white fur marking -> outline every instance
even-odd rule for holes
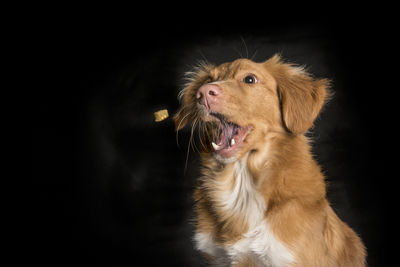
[[[250,228],[254,225],[261,221],[264,217],[264,213],[266,209],[264,199],[257,191],[254,187],[253,179],[246,167],[246,158],[236,162],[234,164],[234,184],[232,191],[224,191],[221,195],[221,199],[219,199],[221,205],[227,212],[238,213],[244,214],[248,224],[249,224]]]
[[[280,267],[289,266],[294,260],[293,256],[289,250],[278,240],[276,239],[267,222],[265,220],[257,226],[247,232],[241,240],[237,242],[228,249],[228,254],[233,255],[250,254],[248,253],[254,254],[255,258],[263,265],[260,266],[273,266]]]
[[[229,259],[224,248],[214,242],[211,235],[206,233],[201,233],[199,232],[194,235],[194,240],[196,244],[196,248],[204,253],[208,254],[214,258],[214,262],[213,266],[219,266],[223,267],[226,266],[230,266],[229,261]]]
[[[218,186],[223,186],[223,192],[220,199],[217,200],[219,205],[227,212],[244,214],[250,229],[239,241],[232,245],[224,247],[215,243],[210,234],[198,233],[194,236],[198,249],[216,258],[217,260],[216,266],[228,266],[226,262],[234,263],[239,261],[242,256],[251,257],[254,262],[257,266],[280,267],[288,266],[294,262],[294,258],[289,249],[284,246],[274,235],[268,223],[264,217],[266,207],[263,196],[256,190],[253,182],[253,178],[249,172],[246,165],[247,157],[234,163],[234,185],[231,191],[226,191],[226,183],[230,183],[229,180],[222,183],[215,183],[215,189],[218,190]]]
[[[194,240],[196,244],[196,248],[201,251],[215,257],[216,256],[217,256],[222,248],[216,245],[212,238],[210,234],[202,233],[196,233],[194,237]]]

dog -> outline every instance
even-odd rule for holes
[[[366,266],[366,250],[359,236],[335,214],[326,197],[326,186],[323,173],[312,155],[309,137],[304,136],[331,95],[329,79],[316,79],[300,66],[286,62],[276,54],[268,60],[258,63],[242,58],[216,66],[211,64],[202,64],[187,76],[189,81],[179,95],[181,104],[174,117],[177,132],[189,124],[199,131],[201,147],[201,175],[194,193],[196,218],[195,244],[212,266],[304,266],[308,267],[353,266]]]

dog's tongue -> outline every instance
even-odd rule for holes
[[[219,130],[219,140],[215,140],[217,141],[213,144],[214,149],[217,150],[228,148],[232,143],[233,136],[237,134],[238,130],[238,126],[234,125],[235,124],[228,123],[224,121],[220,123]]]

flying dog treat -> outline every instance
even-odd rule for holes
[[[156,112],[154,112],[154,114],[155,122],[159,122],[164,120],[169,117],[168,110],[166,109],[162,109],[164,110],[160,110]]]

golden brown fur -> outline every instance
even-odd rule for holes
[[[190,81],[181,94],[182,105],[174,118],[178,130],[191,123],[193,127],[199,126],[202,136],[202,174],[195,192],[197,219],[197,232],[209,235],[218,248],[231,248],[241,240],[255,227],[253,220],[266,221],[275,238],[286,247],[294,258],[286,266],[365,266],[365,248],[356,233],[337,217],[327,201],[324,177],[310,150],[310,145],[304,133],[309,129],[329,96],[329,81],[325,79],[314,79],[302,69],[294,65],[282,62],[278,55],[264,62],[256,63],[246,59],[241,59],[218,66],[204,65],[191,74]],[[200,97],[195,95],[201,86],[209,83],[217,85],[221,92],[217,108],[227,119],[241,126],[248,125],[250,129],[233,160],[226,161],[216,158],[210,143],[215,136],[215,123],[198,103]],[[237,165],[240,160],[249,174],[243,175],[247,180],[242,182],[262,198],[262,210],[261,214],[246,210],[249,203],[259,203],[256,195],[237,195],[248,198],[236,206],[222,201],[228,192],[233,192],[238,178]],[[233,266],[264,266],[252,254],[242,255],[227,263]],[[253,84],[244,83],[244,77],[250,74],[257,78],[257,82]],[[210,262],[217,264],[216,256],[208,255]],[[270,266],[276,266],[271,259]]]

